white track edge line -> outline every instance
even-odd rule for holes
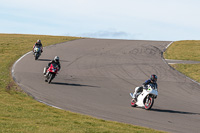
[[[31,51],[25,54],[21,57],[13,64],[12,69],[12,76],[14,76],[14,70],[17,63],[23,58],[27,55],[31,53],[33,51]]]
[[[12,77],[16,83],[20,86],[20,84],[15,80],[14,71],[16,64],[27,55],[31,53],[33,51],[31,51],[27,53],[22,56],[13,64],[11,72],[12,73]],[[32,97],[37,101],[39,102],[47,105],[58,109],[65,110],[65,109],[52,105],[45,102],[34,97],[35,96],[29,95]],[[20,88],[22,88],[21,86]],[[26,92],[26,91],[25,90],[25,92]],[[27,94],[28,94],[28,93],[27,92]]]
[[[200,83],[196,81],[182,73],[175,69],[176,71],[183,75],[188,79],[197,84],[200,85]],[[167,63],[167,61],[165,61],[170,59],[164,59],[164,56],[163,58],[164,62],[170,66],[171,67],[169,64],[177,64],[175,63]],[[172,42],[168,44],[164,50],[164,51],[168,49],[167,48],[175,41],[172,41]]]

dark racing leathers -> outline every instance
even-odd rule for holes
[[[55,62],[53,59],[50,63],[49,61],[47,68],[48,66],[47,70],[49,68],[51,64],[57,64],[58,66],[58,72],[61,68],[61,66],[59,61]]]
[[[137,95],[138,93],[143,91],[143,89],[147,89],[147,85],[150,85],[154,87],[155,88],[157,88],[157,83],[152,82],[150,79],[148,80],[147,80],[143,83],[141,87],[137,87],[136,86],[135,91],[133,95],[134,98],[137,98]]]
[[[42,43],[35,43],[33,47],[33,51],[34,53],[34,49],[36,46],[41,48],[41,52],[43,52],[43,50]]]
[[[44,72],[43,73],[46,78],[47,74],[48,76],[47,71],[51,64],[55,64],[58,65],[58,72],[61,68],[61,66],[59,61],[55,62],[53,59],[52,62],[51,60],[45,68],[44,67]]]

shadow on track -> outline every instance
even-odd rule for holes
[[[52,61],[49,59],[38,59],[38,61]]]
[[[170,113],[181,114],[185,114],[196,115],[200,115],[200,113],[187,112],[181,111],[170,110],[162,109],[152,109],[149,111],[163,112]]]
[[[51,61],[53,59],[38,59],[38,61]],[[65,60],[64,60],[60,60],[60,62],[70,62]]]
[[[84,85],[79,84],[67,83],[53,82],[50,83],[52,84],[61,85],[74,86],[87,87],[93,87],[100,88],[98,86]]]
[[[70,61],[64,60],[60,60],[60,62],[68,62]]]

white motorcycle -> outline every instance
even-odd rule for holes
[[[151,85],[149,85],[148,84],[147,89],[143,89],[143,91],[137,94],[137,101],[134,99],[133,94],[134,93],[130,93],[131,97],[132,97],[131,104],[132,107],[136,107],[136,106],[145,108],[147,110],[151,109],[154,103],[154,99],[156,99],[158,94],[158,89]]]
[[[34,50],[34,54],[35,60],[37,60],[41,54],[41,49],[42,48],[35,46]]]

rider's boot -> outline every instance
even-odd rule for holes
[[[133,97],[134,100],[137,101],[137,93],[134,92]]]
[[[46,76],[47,71],[47,67],[44,67],[43,72],[44,76]]]
[[[136,102],[137,100],[137,96],[139,95],[137,95],[140,90],[140,87],[136,87],[135,90],[135,92],[133,94],[133,98]]]

